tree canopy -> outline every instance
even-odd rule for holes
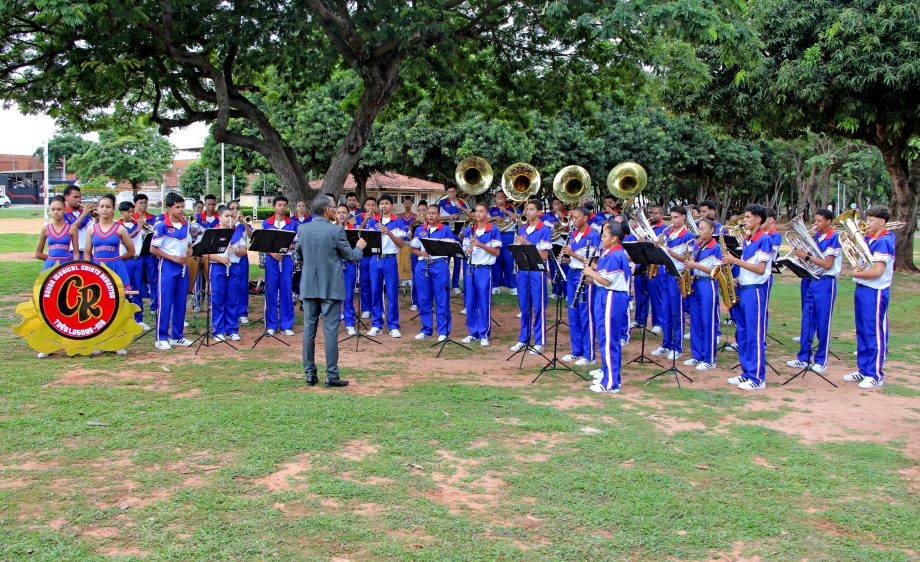
[[[136,127],[131,129],[113,129],[100,132],[98,143],[91,143],[85,151],[72,157],[70,161],[73,169],[78,175],[86,179],[103,175],[116,181],[126,181],[131,183],[132,189],[136,192],[142,183],[149,180],[161,181],[172,165],[175,149],[168,140],[149,127]]]

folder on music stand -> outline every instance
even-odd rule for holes
[[[154,236],[154,232],[148,232],[143,235],[143,240],[142,245],[140,251],[137,255],[139,257],[145,257],[151,255],[150,249],[152,240]]]
[[[226,252],[233,234],[234,230],[230,228],[223,229],[219,228],[205,230],[201,240],[192,247],[192,256],[199,259],[203,256],[213,254],[220,254]],[[202,346],[209,347],[214,344],[211,343],[211,306],[205,306],[207,312],[206,317],[207,326],[203,333],[192,343],[198,342],[198,347],[195,352],[196,356]],[[236,351],[237,348],[225,340],[217,340],[218,344],[222,343],[227,345]],[[208,291],[210,291],[210,285],[208,284]]]
[[[466,257],[462,247],[458,241],[451,239],[418,238],[425,251],[432,257],[440,257],[463,259]],[[472,351],[469,347],[452,339],[448,336],[447,338],[431,346],[440,348],[435,358],[439,357],[448,343],[458,346],[467,350]],[[446,288],[449,296],[449,283]]]
[[[643,268],[647,270],[649,264],[658,262],[651,261],[658,258],[658,254],[654,252],[656,245],[651,242],[640,242],[623,242],[623,246],[631,261],[639,268]],[[642,324],[642,336],[640,354],[635,358],[626,363],[628,364],[635,363],[641,363],[639,364],[652,363],[661,366],[659,363],[644,353],[645,347],[647,329]]]
[[[519,271],[546,271],[547,267],[536,246],[531,244],[511,244],[508,248],[517,266]]]
[[[738,237],[730,235],[722,235],[725,243],[725,248],[722,248],[723,252],[728,251],[732,255],[737,258],[741,259],[742,250],[741,243]]]
[[[250,251],[262,253],[272,253],[287,254],[294,240],[296,233],[292,231],[269,229],[260,229],[253,232],[252,240],[249,247]]]
[[[368,243],[363,251],[363,257],[370,257],[376,255],[381,255],[382,251],[382,235],[379,231],[373,230],[364,230],[346,229],[345,232],[347,240],[352,248],[356,247],[358,239],[362,238]]]

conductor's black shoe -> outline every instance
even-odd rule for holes
[[[306,378],[306,382],[309,386],[313,386],[317,384],[318,382],[318,378],[315,374],[311,376],[309,374]]]
[[[344,387],[349,384],[349,380],[339,379],[332,380],[326,379],[325,383],[327,387]]]

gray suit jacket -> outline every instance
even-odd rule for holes
[[[299,290],[301,299],[319,299],[344,300],[345,292],[342,260],[358,263],[363,255],[363,250],[351,247],[345,236],[344,228],[331,223],[323,217],[315,217],[311,222],[301,225],[298,230],[299,243],[294,252],[300,252],[303,258],[303,266]]]

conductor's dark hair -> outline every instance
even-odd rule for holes
[[[890,211],[887,207],[883,206],[873,206],[866,211],[866,215],[869,217],[881,218],[887,221],[890,220]]]

